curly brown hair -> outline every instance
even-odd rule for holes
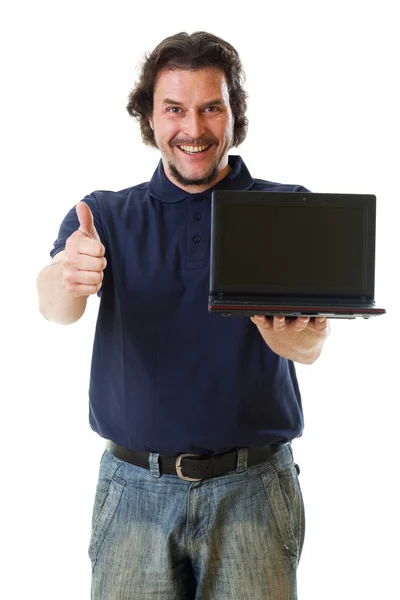
[[[178,33],[163,40],[151,53],[146,55],[142,65],[138,82],[129,94],[127,108],[128,113],[139,121],[142,138],[144,143],[153,147],[157,147],[153,131],[147,118],[153,114],[153,95],[158,74],[162,71],[179,69],[190,70],[196,70],[208,67],[218,67],[224,71],[228,85],[231,109],[234,117],[234,126],[232,146],[238,147],[244,140],[247,133],[248,121],[246,117],[247,103],[247,94],[242,87],[245,77],[239,54],[234,47],[222,39],[212,34],[200,31],[190,35],[184,32]]]

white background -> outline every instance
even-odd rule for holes
[[[136,64],[164,38],[180,31],[206,30],[225,38],[239,50],[248,78],[250,131],[239,152],[255,177],[304,185],[314,191],[377,194],[377,228],[376,299],[389,313],[378,319],[332,322],[332,334],[319,361],[312,366],[298,366],[306,423],[303,437],[294,444],[307,511],[307,536],[298,573],[300,600],[397,599],[399,551],[399,415],[398,366],[399,344],[398,306],[399,150],[399,32],[394,2],[249,2],[136,2],[130,1],[16,2],[1,10],[1,166],[2,198],[1,245],[2,353],[0,386],[1,408],[1,544],[3,551],[0,595],[8,600],[36,597],[45,600],[89,599],[90,567],[87,552],[92,507],[99,461],[105,442],[89,429],[87,394],[92,343],[99,300],[91,298],[82,321],[67,327],[46,322],[37,311],[36,274],[50,261],[49,253],[64,214],[89,192],[98,189],[118,190],[148,180],[157,166],[158,152],[142,146],[137,126],[125,110],[127,96],[137,76]]]

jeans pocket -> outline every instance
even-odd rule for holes
[[[305,529],[304,508],[303,499],[294,464],[293,466],[280,471],[271,471],[263,473],[262,477],[269,505],[277,530],[279,536],[293,568],[296,568],[299,562],[304,540]]]
[[[122,497],[126,482],[115,474],[109,482],[99,482],[96,492],[92,520],[92,530],[88,553],[93,567],[98,557],[100,549],[105,540],[108,531],[113,520]]]

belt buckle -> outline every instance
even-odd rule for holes
[[[201,454],[194,454],[186,453],[180,455],[176,457],[175,466],[177,474],[182,480],[187,481],[200,481],[203,479],[199,478],[192,478],[185,475],[182,472],[181,462],[183,458],[197,456],[201,456]]]

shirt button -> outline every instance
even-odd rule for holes
[[[193,242],[195,243],[199,243],[201,241],[201,237],[197,235],[193,237]]]
[[[198,221],[201,220],[201,215],[202,214],[198,213],[194,215],[194,219]]]

